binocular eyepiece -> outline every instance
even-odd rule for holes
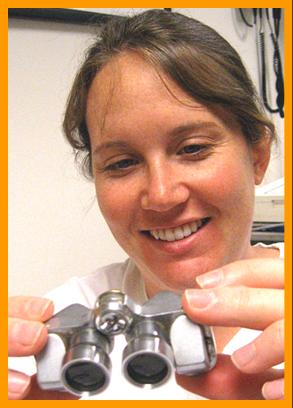
[[[67,391],[79,396],[88,396],[96,394],[105,389],[110,382],[111,368],[110,354],[114,346],[114,336],[124,334],[127,344],[122,355],[122,371],[125,377],[132,383],[141,387],[154,387],[167,382],[174,368],[178,374],[195,375],[210,370],[216,364],[216,352],[212,333],[209,327],[197,324],[188,319],[182,310],[180,296],[172,292],[161,292],[141,306],[133,302],[128,296],[117,290],[111,290],[100,295],[93,310],[78,304],[72,305],[62,310],[46,322],[49,334],[47,345],[37,357],[37,377],[40,387],[47,390],[57,389]]]

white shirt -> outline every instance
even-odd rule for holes
[[[45,297],[51,299],[54,303],[56,313],[71,304],[78,303],[92,309],[98,295],[110,289],[118,289],[130,296],[136,303],[143,304],[147,299],[143,280],[138,269],[132,260],[128,259],[123,263],[112,264],[105,267],[100,268],[93,273],[84,277],[73,277],[63,284],[47,294]],[[126,344],[124,336],[115,336],[115,345],[113,350],[110,355],[112,363],[112,370],[110,384],[104,391],[92,397],[85,399],[105,400],[202,400],[207,399],[189,392],[180,387],[176,382],[174,374],[165,384],[153,389],[142,388],[135,386],[127,381],[121,373],[122,352]],[[252,341],[259,333],[257,330],[241,329],[226,346],[223,351],[224,354],[231,354],[239,348]],[[21,371],[31,374],[35,372],[35,366],[33,358],[24,357],[20,358],[9,358],[9,367]],[[272,245],[280,250],[280,258],[284,258],[284,245],[282,243]]]

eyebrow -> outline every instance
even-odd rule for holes
[[[117,149],[125,149],[125,150],[130,146],[126,143],[118,140],[119,141],[111,141],[103,143],[99,145],[95,148],[93,152],[93,156],[95,156],[99,154],[104,150]]]
[[[198,121],[196,122],[190,122],[186,124],[178,126],[171,130],[169,134],[171,137],[173,136],[177,137],[175,136],[191,131],[212,130],[222,130],[220,125],[219,125],[214,122],[202,121]]]
[[[175,138],[183,134],[192,131],[211,130],[215,131],[216,129],[218,132],[222,130],[220,125],[213,122],[201,121],[196,122],[192,122],[181,125],[174,128],[166,134],[171,138]],[[116,140],[114,141],[110,141],[102,143],[95,148],[93,152],[93,156],[100,154],[102,150],[119,149],[125,150],[129,147],[128,143],[121,140]]]

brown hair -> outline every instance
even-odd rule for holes
[[[180,14],[162,10],[152,9],[129,18],[111,20],[105,24],[93,45],[88,50],[83,63],[76,77],[68,99],[63,125],[65,136],[74,149],[77,158],[82,158],[82,168],[85,175],[92,176],[91,161],[91,146],[85,117],[88,91],[95,76],[112,57],[124,51],[129,50],[139,52],[145,59],[156,67],[163,71],[193,98],[206,104],[220,105],[227,109],[233,114],[240,125],[243,133],[249,143],[254,143],[260,140],[264,135],[268,135],[272,142],[275,138],[275,130],[274,126],[264,113],[253,84],[239,56],[232,46],[214,30],[198,21]]]

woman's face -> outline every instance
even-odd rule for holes
[[[196,287],[195,276],[237,259],[250,257],[250,235],[254,197],[254,184],[260,182],[263,174],[257,148],[248,146],[238,125],[225,110],[212,110],[192,99],[160,71],[167,88],[163,83],[156,70],[138,55],[128,53],[111,60],[96,77],[89,92],[87,111],[87,122],[91,140],[93,168],[98,204],[116,240],[135,262],[143,274],[148,294],[152,295],[163,289],[181,291],[188,287]]]

